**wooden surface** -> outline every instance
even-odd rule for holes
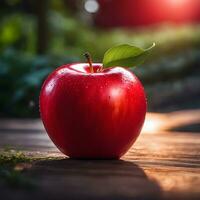
[[[40,120],[0,120],[0,150],[8,146],[22,151],[27,155],[31,157],[35,157],[39,156],[52,158],[41,161],[34,162],[24,173],[26,176],[34,178],[37,184],[37,188],[33,190],[29,191],[21,189],[13,189],[1,184],[0,189],[1,196],[5,199],[86,199],[104,200],[111,199],[115,200],[132,199],[141,200],[145,199],[184,200],[200,199],[200,130],[197,128],[200,123],[200,110],[188,111],[165,114],[155,114],[149,113],[142,133],[135,144],[125,156],[120,161],[112,160],[72,160],[67,158],[57,150],[48,137],[44,130]]]

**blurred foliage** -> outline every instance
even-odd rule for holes
[[[65,18],[57,12],[51,12],[50,17],[51,36],[51,40],[49,48],[49,52],[52,52],[58,54],[62,54],[66,51],[66,55],[74,55],[78,57],[83,60],[81,56],[85,51],[89,51],[92,55],[95,62],[101,62],[103,55],[107,49],[115,45],[124,44],[124,43],[132,45],[131,44],[145,48],[150,46],[154,41],[157,45],[154,51],[154,56],[151,56],[151,60],[159,59],[161,56],[165,57],[165,55],[172,55],[181,52],[190,48],[200,48],[200,25],[189,26],[185,26],[179,27],[171,25],[167,25],[157,26],[140,29],[125,30],[121,29],[103,30],[86,25],[79,20],[69,17]]]
[[[33,19],[33,17],[24,15],[19,13],[17,14],[18,13],[2,17],[2,18],[0,22],[0,50],[3,50],[9,47],[11,47],[30,52],[34,53],[36,46],[35,48],[36,35],[34,32],[35,27],[35,23]]]
[[[172,55],[167,55],[164,57],[162,57],[153,63],[145,64],[145,67],[141,67],[133,69],[136,75],[141,79],[144,84],[147,95],[148,105],[150,111],[159,112],[166,112],[182,109],[194,109],[200,107],[200,49],[189,49],[186,51],[180,52],[176,54]]]
[[[39,92],[43,81],[47,75],[58,66],[66,63],[84,61],[82,54],[86,51],[90,52],[95,62],[101,62],[104,52],[112,46],[124,43],[133,44],[144,48],[156,41],[156,47],[153,51],[151,57],[140,67],[133,68],[133,70],[139,77],[145,85],[150,101],[150,108],[155,109],[155,105],[161,105],[160,99],[171,98],[178,90],[185,91],[183,90],[194,91],[186,83],[189,76],[194,78],[195,80],[199,78],[200,54],[200,25],[174,26],[169,24],[145,28],[124,30],[120,29],[110,30],[101,30],[88,25],[89,21],[85,20],[81,21],[77,14],[73,15],[60,0],[58,1],[52,1],[48,13],[49,39],[47,51],[45,55],[36,55],[37,43],[36,18],[33,11],[29,13],[19,10],[6,14],[7,10],[1,15],[0,26],[0,107],[0,117],[34,117],[38,116],[38,102]],[[197,84],[193,87],[198,91],[198,82],[189,82]],[[10,1],[15,2],[14,6],[23,1]],[[157,94],[159,100],[155,99]],[[168,92],[173,90],[173,94]],[[186,82],[182,84],[181,80]]]
[[[183,26],[179,27],[167,24],[166,25],[150,27],[141,29],[124,30],[120,29],[108,30],[100,30],[86,24],[87,21],[82,21],[76,17],[67,15],[55,10],[49,10],[48,14],[49,32],[49,45],[46,53],[63,54],[67,56],[74,56],[82,58],[81,56],[85,51],[89,51],[93,56],[94,61],[101,62],[104,52],[112,46],[124,43],[137,45],[145,48],[155,42],[156,42],[157,46],[154,52],[155,56],[151,58],[156,59],[163,55],[176,53],[192,47],[200,48],[200,25]],[[36,20],[33,14],[14,13],[12,14],[3,16],[0,22],[0,52],[8,48],[9,47],[31,53],[36,53]]]
[[[65,63],[69,63],[75,61],[75,58],[71,57],[65,57],[52,55],[40,56],[36,56],[19,52],[15,50],[11,49],[6,49],[0,56],[0,86],[1,94],[0,98],[1,112],[0,114],[10,116],[23,117],[38,116],[38,100],[40,88],[45,77],[56,67]]]

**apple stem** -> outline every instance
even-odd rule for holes
[[[90,72],[93,73],[94,73],[94,69],[93,69],[91,56],[89,52],[86,52],[84,55],[87,60],[88,64],[89,62]]]

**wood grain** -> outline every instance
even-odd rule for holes
[[[142,133],[135,144],[125,156],[120,161],[112,160],[72,160],[67,158],[56,149],[46,134],[39,120],[32,121],[28,120],[19,121],[13,120],[0,121],[0,148],[2,149],[8,145],[13,148],[22,150],[26,155],[34,157],[51,157],[51,160],[46,160],[34,162],[31,168],[25,171],[24,175],[33,178],[36,182],[38,187],[33,191],[16,190],[0,184],[1,195],[6,199],[86,199],[105,200],[109,199],[118,200],[128,199],[145,200],[143,199],[185,200],[200,199],[200,133],[177,132],[169,131],[170,124],[168,125],[166,130],[160,128],[153,133],[147,131]],[[173,126],[176,119],[171,116]],[[192,118],[185,113],[185,117]],[[198,117],[198,114],[196,114],[195,121]]]

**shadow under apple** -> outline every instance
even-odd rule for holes
[[[79,199],[112,200],[132,199],[142,200],[149,199],[155,200],[160,198],[161,194],[161,190],[158,185],[147,177],[143,169],[134,163],[120,160],[83,160],[64,159],[60,160],[56,160],[40,161],[34,164],[32,168],[25,173],[29,176],[34,177],[39,186],[37,192],[35,192],[32,197],[39,199]]]

